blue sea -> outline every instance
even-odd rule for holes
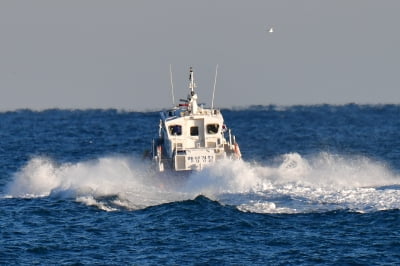
[[[123,265],[127,264],[140,265],[313,265],[400,265],[400,105],[347,105],[288,106],[255,106],[244,108],[222,110],[226,124],[234,133],[241,149],[243,161],[222,161],[199,172],[194,172],[185,177],[170,175],[159,176],[150,171],[150,164],[144,153],[151,148],[151,141],[157,135],[159,120],[158,112],[140,112],[113,110],[19,110],[0,113],[0,264],[9,265]]]

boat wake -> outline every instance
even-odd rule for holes
[[[126,157],[106,157],[91,161],[59,164],[48,158],[38,157],[31,159],[21,170],[17,172],[5,190],[5,197],[14,198],[54,197],[59,198],[72,198],[81,203],[107,211],[126,209],[135,210],[171,202],[195,199],[199,194],[226,205],[231,205],[244,212],[267,213],[298,213],[321,212],[336,210],[347,210],[359,212],[367,212],[400,208],[400,177],[382,163],[363,157],[351,157],[322,153],[305,159],[295,152],[276,158],[274,165],[264,165],[242,161],[221,161],[198,172],[193,172],[188,177],[160,176],[148,171],[149,166],[140,160]]]

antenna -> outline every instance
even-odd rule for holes
[[[173,83],[172,70],[172,66],[170,63],[170,74],[171,90],[172,98],[173,102],[173,106],[175,106],[174,92]]]
[[[217,76],[218,70],[218,65],[217,63],[216,68],[215,76],[214,85],[212,99],[212,104],[211,109],[213,110],[214,103],[214,99],[216,87]]]

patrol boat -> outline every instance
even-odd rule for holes
[[[200,170],[209,165],[214,163],[218,160],[226,158],[233,159],[240,159],[241,155],[238,143],[224,123],[223,117],[219,109],[207,108],[198,104],[198,96],[195,91],[196,85],[194,81],[194,73],[192,68],[190,68],[189,75],[189,87],[190,91],[186,99],[180,101],[181,103],[168,110],[160,112],[160,119],[158,137],[153,139],[152,148],[152,159],[157,171],[162,172],[167,171],[185,171]]]

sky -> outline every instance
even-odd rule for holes
[[[214,105],[221,108],[242,107],[254,105],[343,104],[350,103],[369,104],[400,103],[400,33],[400,0],[338,0],[332,1],[310,0],[252,0],[248,1],[228,0],[158,0],[108,0],[38,0],[34,1],[2,0],[0,4],[0,110],[60,108],[64,109],[113,108],[128,110],[156,110],[173,105],[169,69],[172,65],[175,99],[186,98],[188,91],[188,71],[190,66],[194,67],[199,102],[211,104],[216,65],[218,69]],[[269,26],[274,28],[274,33],[268,33]]]

